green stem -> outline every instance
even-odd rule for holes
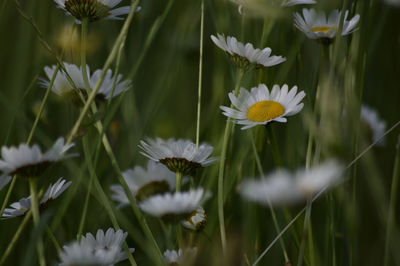
[[[251,137],[251,141],[252,147],[256,162],[258,170],[263,179],[264,177],[264,173],[260,158],[258,154],[257,149],[255,143],[255,138],[251,131],[250,130]],[[279,234],[281,231],[274,209],[271,203],[267,197],[268,208],[269,207],[270,208],[273,221],[276,232]],[[280,244],[282,249],[286,264],[290,263],[284,242],[282,238],[280,238]]]
[[[203,49],[204,29],[204,0],[201,0],[201,15],[200,36],[200,44],[199,59],[199,63],[198,84],[198,95],[197,110],[197,114],[196,135],[196,148],[200,147],[199,146],[200,125],[201,105],[201,100],[202,82],[202,78],[203,58]]]
[[[176,172],[176,192],[179,192],[181,189],[182,173],[180,172]]]
[[[57,253],[61,252],[61,248],[55,237],[53,233],[49,227],[50,226],[46,226],[46,231],[49,238],[53,244],[56,249]]]
[[[39,211],[39,201],[37,193],[36,184],[37,184],[37,180],[38,179],[30,177],[29,180],[31,199],[31,207],[33,216],[33,220],[35,225],[35,228],[38,228],[40,220]],[[37,248],[40,266],[44,266],[46,265],[45,261],[43,244],[41,236],[39,236],[39,238],[37,242]]]
[[[388,266],[390,262],[390,246],[393,244],[392,237],[395,226],[395,215],[397,196],[398,187],[400,172],[400,135],[397,145],[397,149],[394,166],[393,174],[392,178],[391,193],[389,208],[387,224],[386,237],[385,245],[384,262],[384,266]]]
[[[232,127],[231,119],[228,117],[225,128],[223,140],[223,144],[220,159],[219,165],[218,184],[218,213],[220,229],[222,249],[224,254],[226,253],[226,238],[224,218],[224,209],[223,211],[224,199],[223,189],[224,183],[224,176],[225,164],[228,142],[229,138]],[[240,69],[239,72],[234,92],[235,95],[237,95],[239,90],[241,81],[244,75],[244,70]],[[231,103],[231,108],[233,107]]]
[[[88,20],[87,18],[83,18],[82,20],[81,29],[81,69],[83,77],[85,88],[88,94],[91,90],[90,85],[88,78],[87,68],[86,59],[86,46],[87,28]]]
[[[302,235],[299,252],[298,261],[297,265],[299,266],[303,265],[302,264],[304,253],[305,245],[305,241],[307,237],[307,234],[310,230],[311,229],[309,225],[310,225],[311,212],[312,208],[312,198],[311,198],[307,200],[306,211],[303,227]],[[311,266],[312,264],[312,259],[311,261]]]

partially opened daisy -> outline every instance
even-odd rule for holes
[[[263,49],[255,49],[251,43],[244,44],[240,42],[234,37],[229,36],[225,38],[225,36],[217,33],[217,37],[211,34],[212,41],[221,49],[227,53],[230,57],[234,65],[247,70],[253,67],[256,68],[260,68],[274,66],[286,61],[286,58],[279,56],[271,56],[272,49],[267,47]]]
[[[38,145],[30,146],[26,144],[20,144],[18,148],[13,146],[9,147],[3,146],[1,150],[2,159],[0,159],[0,169],[4,174],[0,178],[4,178],[4,176],[10,176],[16,174],[21,177],[36,177],[43,173],[50,165],[55,163],[60,160],[70,157],[74,155],[64,155],[74,144],[73,143],[65,145],[63,138],[59,138],[47,152],[43,153]]]
[[[294,15],[294,23],[297,28],[301,31],[305,33],[308,38],[320,40],[323,44],[330,44],[339,32],[343,36],[348,35],[352,33],[357,30],[356,26],[360,18],[360,17],[357,13],[352,19],[348,20],[348,11],[345,12],[343,20],[342,28],[339,30],[341,13],[339,10],[335,10],[330,13],[328,19],[323,11],[318,12],[313,9],[303,9],[303,16],[296,12]]]
[[[59,265],[66,266],[85,265],[108,266],[113,265],[127,258],[126,254],[122,249],[122,244],[128,235],[121,230],[114,231],[114,228],[109,228],[105,234],[103,230],[98,230],[95,238],[91,233],[87,233],[86,236],[83,236],[80,242],[75,241],[63,247],[63,249],[59,255],[61,261]],[[130,252],[134,252],[134,248],[129,248]]]
[[[177,250],[179,251],[173,250],[166,250],[163,255],[164,259],[167,264],[171,266],[182,265],[186,265],[188,262],[193,261],[197,253],[197,249],[196,247],[194,248],[187,248],[183,250],[181,249]]]
[[[365,123],[367,126],[371,134],[372,140],[374,142],[378,140],[381,136],[383,136],[386,131],[386,121],[382,120],[376,110],[373,109],[368,106],[363,104],[361,107],[361,122]],[[381,146],[385,144],[385,139],[383,139],[376,144],[380,146]]]
[[[242,182],[240,186],[240,194],[248,200],[256,202],[266,206],[273,205],[281,205],[290,204],[306,200],[322,190],[327,189],[339,183],[342,179],[343,166],[335,160],[329,160],[308,169],[300,169],[293,173],[286,170],[279,170],[272,173],[261,179],[248,179]]]
[[[175,189],[175,174],[162,164],[149,160],[146,169],[140,166],[136,166],[132,169],[128,169],[122,173],[123,177],[128,185],[129,188],[134,197],[139,201],[143,200],[152,195],[166,192]],[[122,185],[115,184],[110,187],[113,192],[112,199],[120,203],[118,207],[121,207],[129,204],[129,200],[124,191]]]
[[[175,218],[180,218],[189,214],[196,210],[202,202],[204,197],[204,191],[201,187],[199,189],[182,192],[168,193],[152,196],[145,200],[139,203],[139,207],[145,212],[153,216],[166,219],[175,221],[174,217]]]
[[[207,221],[207,216],[204,209],[200,206],[181,222],[182,226],[186,228],[187,229],[198,232],[202,230],[205,226]]]
[[[60,178],[54,185],[50,185],[49,187],[40,201],[39,208],[45,208],[50,201],[55,199],[67,189],[71,185],[71,181],[68,182],[64,179]],[[31,196],[21,199],[17,202],[15,202],[10,205],[11,208],[6,208],[2,218],[11,218],[24,215],[31,207]]]
[[[234,96],[234,92],[229,93],[229,97],[233,105],[236,109],[224,106],[219,107],[223,110],[223,115],[234,119],[233,121],[238,124],[243,125],[242,130],[250,128],[259,125],[265,125],[270,122],[274,121],[279,122],[287,122],[286,116],[292,116],[298,113],[302,110],[304,104],[300,103],[305,96],[304,91],[297,93],[297,86],[295,86],[290,90],[288,90],[288,85],[283,85],[281,89],[278,85],[274,85],[271,92],[269,90],[266,85],[261,84],[257,87],[252,88],[250,92],[243,88],[241,88],[238,96]]]
[[[65,10],[68,15],[73,15],[76,19],[77,23],[80,23],[84,18],[91,22],[103,19],[118,20],[122,20],[124,19],[118,16],[129,14],[130,10],[130,6],[125,6],[113,9],[123,0],[54,0],[58,8]]]
[[[171,171],[180,173],[184,175],[192,174],[194,170],[207,166],[216,161],[216,158],[209,158],[213,151],[213,147],[207,144],[202,144],[197,148],[193,141],[181,139],[176,140],[172,138],[165,140],[157,137],[155,141],[147,137],[146,141],[141,141],[139,147],[144,151],[140,153],[154,161],[159,162],[167,166]]]
[[[65,69],[68,74],[74,83],[75,87],[68,81],[66,73],[60,69],[57,73],[52,89],[52,91],[58,95],[69,99],[76,104],[82,104],[76,89],[80,91],[86,99],[89,93],[86,91],[81,67],[79,67],[73,64],[64,63]],[[112,91],[114,79],[111,69],[108,69],[96,96],[96,101],[103,101],[112,97],[114,97],[131,88],[131,80],[122,80],[123,75],[119,74],[117,77],[114,91]],[[46,66],[44,70],[48,79],[41,79],[40,85],[45,88],[48,87],[56,69],[56,64],[50,67]],[[91,76],[88,64],[87,67],[88,79],[92,90],[100,77],[102,70],[96,70]]]

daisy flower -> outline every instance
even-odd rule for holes
[[[274,121],[279,122],[287,122],[286,116],[292,116],[298,113],[302,110],[304,104],[300,103],[306,94],[302,91],[297,94],[297,86],[294,86],[289,92],[287,84],[284,84],[281,89],[278,85],[274,85],[270,93],[266,85],[261,84],[257,87],[252,88],[250,92],[243,88],[241,88],[238,96],[236,97],[233,92],[229,93],[229,97],[232,104],[236,109],[224,106],[220,106],[224,115],[234,119],[233,121],[238,124],[243,125],[242,130],[250,128],[259,125],[265,125],[270,122]]]
[[[159,162],[168,167],[168,169],[174,172],[178,172],[184,175],[192,174],[194,170],[207,166],[215,162],[217,158],[209,158],[209,157],[213,151],[213,147],[207,144],[201,144],[197,149],[195,144],[191,141],[182,139],[176,140],[171,138],[166,141],[160,138],[153,140],[147,137],[146,142],[141,140],[139,147],[144,151],[140,153],[154,161]]]
[[[331,12],[327,19],[324,12],[318,12],[313,9],[303,9],[303,16],[296,12],[294,15],[294,23],[297,28],[301,31],[305,33],[308,38],[320,40],[323,44],[330,44],[336,36],[339,31],[342,36],[348,35],[352,33],[359,28],[355,28],[360,18],[360,15],[356,14],[352,19],[348,20],[348,11],[345,12],[343,20],[343,24],[341,29],[339,30],[341,13],[338,9]]]
[[[71,181],[68,182],[60,177],[54,185],[50,185],[49,187],[40,201],[39,208],[44,208],[50,201],[55,199],[67,189],[71,185]],[[11,208],[6,208],[2,218],[12,218],[24,215],[31,207],[31,196],[21,199],[17,202],[15,202],[10,205]]]
[[[165,193],[166,194],[152,196],[145,200],[139,203],[139,207],[145,212],[153,216],[163,218],[172,218],[176,216],[188,215],[197,209],[200,205],[204,197],[204,190],[201,188],[185,192]]]
[[[91,233],[87,233],[86,236],[82,236],[81,242],[73,242],[68,245],[64,246],[59,255],[61,262],[59,265],[65,266],[84,265],[109,266],[126,259],[127,257],[121,247],[127,236],[127,233],[120,230],[115,232],[113,228],[109,228],[105,234],[103,230],[98,230],[95,238]],[[130,248],[130,253],[134,252],[134,248]]]
[[[182,265],[186,263],[189,261],[193,260],[196,255],[197,251],[197,250],[196,246],[195,248],[188,248],[184,250],[180,249],[178,251],[174,250],[166,250],[163,255],[165,262],[169,265]]]
[[[373,109],[368,106],[363,104],[361,107],[361,112],[360,114],[362,122],[363,122],[367,125],[370,130],[372,137],[372,141],[374,142],[378,140],[386,131],[386,122],[382,120],[376,110]],[[383,139],[376,144],[380,146],[381,146],[385,144],[385,139]]]
[[[22,177],[37,177],[50,165],[60,160],[73,156],[74,155],[69,155],[65,156],[65,154],[74,144],[64,145],[64,140],[61,136],[47,152],[43,153],[38,145],[30,146],[26,144],[20,144],[18,148],[13,146],[9,147],[3,146],[1,150],[2,159],[0,159],[0,169],[4,174],[0,178],[4,178],[4,176],[11,176],[15,174]]]
[[[211,34],[212,41],[221,49],[227,53],[230,57],[234,65],[240,68],[248,70],[252,67],[259,68],[274,66],[286,61],[286,58],[279,56],[271,56],[272,49],[267,47],[263,49],[255,49],[251,43],[244,44],[240,42],[234,37],[229,36],[225,38],[225,36],[217,33],[217,37]]]
[[[124,19],[118,16],[129,14],[130,10],[130,6],[125,6],[113,9],[118,4],[123,0],[54,0],[58,7],[66,11],[67,15],[71,15],[75,17],[77,24],[81,23],[82,19],[87,19],[91,22],[103,19],[118,20],[122,20]]]
[[[297,170],[294,174],[286,170],[279,170],[269,175],[265,178],[259,179],[258,180],[250,179],[245,180],[240,186],[239,190],[241,195],[248,200],[256,202],[266,206],[275,205],[289,204],[308,199],[322,190],[333,186],[337,184],[341,181],[342,177],[343,166],[334,160],[329,160],[319,165],[306,169]]]
[[[86,99],[89,93],[86,91],[81,68],[73,64],[63,63],[66,71],[71,78],[75,86],[75,88],[71,85],[67,78],[66,74],[61,68],[57,73],[52,89],[53,92],[60,96],[70,99],[75,103],[79,105],[81,101],[75,89],[76,87]],[[114,79],[111,69],[108,69],[101,85],[98,91],[95,99],[100,102],[110,98],[114,97],[131,88],[131,81],[127,80],[121,81],[123,76],[120,73],[117,78],[113,94],[111,95]],[[44,69],[46,75],[48,79],[41,79],[40,84],[43,88],[47,88],[50,84],[50,81],[56,69],[56,64],[50,67],[46,66]],[[98,68],[91,76],[88,64],[87,67],[88,78],[91,89],[93,89],[103,71]]]
[[[143,200],[148,197],[152,195],[166,192],[171,190],[175,188],[176,179],[175,178],[175,174],[162,164],[149,160],[146,169],[140,166],[136,166],[132,169],[128,169],[122,173],[123,177],[128,185],[128,186],[134,197],[139,201]],[[114,194],[110,197],[114,200],[120,203],[118,207],[121,207],[129,204],[129,200],[124,191],[122,185],[115,184],[110,187]]]
[[[190,230],[199,232],[200,231],[204,228],[207,221],[207,216],[203,208],[200,206],[193,212],[184,220],[181,223],[183,227]]]

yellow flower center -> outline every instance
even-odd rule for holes
[[[271,101],[262,101],[254,104],[248,109],[246,115],[248,119],[249,120],[255,122],[265,122],[271,120],[280,116],[285,113],[285,109],[279,102]]]
[[[318,26],[320,27],[316,26],[318,27],[314,27],[310,30],[313,32],[324,32],[322,33],[327,34],[329,31],[330,30],[332,29],[336,31],[338,30],[338,28],[333,26]]]

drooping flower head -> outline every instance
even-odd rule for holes
[[[297,93],[297,86],[294,86],[289,92],[288,85],[283,85],[281,89],[278,85],[274,85],[271,92],[268,89],[266,85],[261,84],[257,87],[252,88],[250,92],[243,88],[241,88],[238,96],[236,97],[233,92],[229,93],[229,97],[233,105],[236,109],[224,106],[219,107],[222,109],[225,116],[233,118],[235,123],[242,125],[244,125],[243,130],[259,125],[265,125],[270,122],[274,121],[279,122],[285,122],[288,120],[284,117],[294,115],[298,113],[302,110],[304,104],[300,103],[305,96],[304,91]]]
[[[45,208],[50,201],[55,199],[67,189],[71,185],[71,181],[67,182],[65,179],[59,178],[55,184],[49,186],[49,187],[41,199],[39,203],[39,208],[41,209]],[[11,218],[24,215],[31,207],[31,196],[21,199],[17,202],[15,202],[10,205],[11,208],[5,208],[2,218],[6,219],[7,218]]]
[[[67,74],[61,69],[58,71],[52,88],[52,91],[58,95],[69,99],[74,103],[78,105],[81,104],[77,89],[86,99],[89,93],[86,91],[81,67],[79,67],[73,64],[69,64],[64,62],[64,64],[66,71],[74,83],[75,89],[67,79]],[[99,102],[103,101],[112,97],[114,97],[131,88],[131,80],[122,80],[123,75],[119,74],[117,77],[114,91],[112,91],[114,79],[111,69],[108,69],[101,85],[98,91],[95,99]],[[48,79],[41,79],[40,85],[46,89],[50,84],[50,81],[56,69],[55,65],[50,67],[46,66],[44,70]],[[98,69],[91,76],[88,64],[87,66],[88,80],[92,90],[102,74],[102,70]]]
[[[132,194],[136,199],[136,200],[141,201],[155,194],[163,193],[171,190],[175,188],[176,179],[174,173],[170,171],[167,167],[160,163],[149,160],[146,169],[136,165],[133,169],[129,169],[123,172],[122,174]],[[111,186],[111,190],[115,192],[112,196],[112,199],[120,203],[119,208],[130,203],[121,185],[116,184]]]
[[[216,158],[209,158],[209,157],[213,151],[213,147],[207,144],[202,144],[197,148],[193,141],[181,139],[176,140],[172,138],[166,141],[160,138],[153,140],[147,137],[146,141],[141,141],[139,147],[144,151],[140,153],[154,161],[162,163],[174,172],[178,172],[184,175],[192,174],[194,170],[207,166],[216,161]]]
[[[207,221],[207,216],[204,209],[200,206],[181,222],[182,226],[186,228],[187,229],[198,232],[202,230],[205,226]]]
[[[156,217],[163,218],[168,221],[176,221],[176,218],[182,218],[182,216],[187,216],[198,208],[203,200],[204,196],[204,190],[201,188],[185,192],[165,193],[166,194],[152,196],[145,200],[139,203],[139,207],[145,212],[151,215]]]
[[[109,228],[105,234],[103,230],[99,229],[96,234],[96,239],[91,233],[87,233],[86,236],[83,236],[80,242],[75,241],[63,247],[63,249],[59,254],[61,261],[60,266],[90,265],[103,266],[108,266],[113,265],[127,258],[126,253],[122,249],[122,244],[128,235],[121,230],[117,230],[116,233],[113,228]],[[130,252],[134,252],[134,248],[129,248]]]
[[[274,66],[286,61],[286,58],[279,56],[271,56],[272,49],[268,47],[261,49],[255,49],[251,43],[244,44],[240,42],[234,37],[229,36],[225,38],[225,36],[217,33],[217,37],[211,34],[212,41],[221,49],[227,53],[230,57],[234,65],[238,67],[243,69],[248,70],[252,68],[260,68]]]
[[[130,10],[130,6],[125,6],[118,8],[113,8],[123,0],[54,0],[58,7],[66,11],[67,14],[75,17],[78,24],[84,19],[88,19],[88,21],[92,22],[103,19],[118,20],[122,20],[124,19],[118,16],[129,14]]]
[[[240,194],[248,200],[256,202],[266,206],[273,205],[281,205],[290,204],[305,200],[324,189],[326,189],[339,183],[342,179],[343,166],[339,163],[333,160],[330,160],[308,169],[299,169],[294,174],[286,170],[279,170],[274,172],[262,179],[248,179],[242,182],[240,186]]]
[[[1,178],[16,174],[21,177],[37,177],[52,164],[62,159],[74,156],[72,155],[64,155],[74,144],[64,145],[64,138],[59,138],[47,152],[43,153],[38,145],[30,146],[26,144],[20,144],[18,148],[13,146],[9,147],[3,146],[1,150],[2,159],[0,159],[0,169],[5,174]]]
[[[338,9],[331,12],[328,19],[323,11],[318,12],[313,9],[303,9],[303,16],[296,12],[294,15],[294,23],[297,28],[301,31],[305,33],[308,38],[318,40],[325,44],[329,44],[333,42],[334,39],[338,33],[343,36],[348,35],[352,33],[357,30],[356,26],[360,18],[360,15],[356,14],[352,19],[348,20],[349,11],[345,11],[342,27],[343,28],[339,29],[340,25],[340,21],[341,13]]]

